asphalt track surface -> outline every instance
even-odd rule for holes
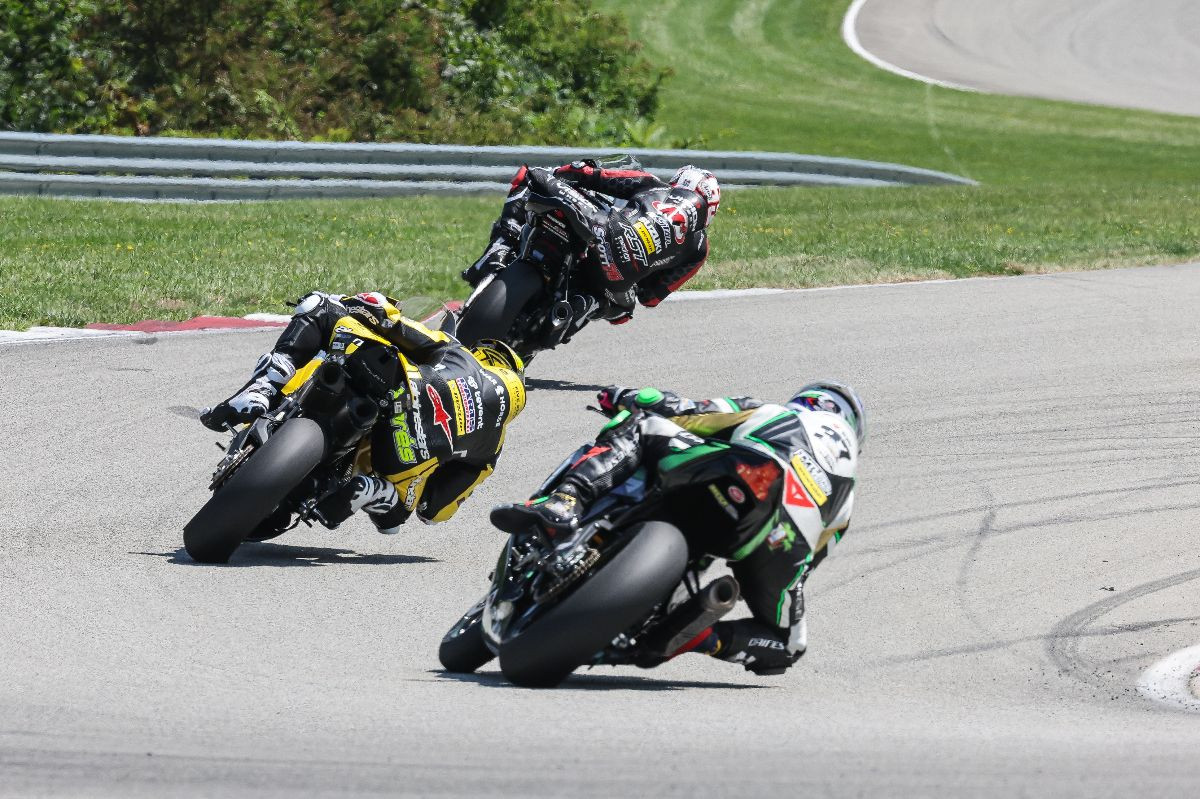
[[[272,336],[259,332],[0,347],[0,395],[7,432],[0,473],[0,795],[141,796],[453,795],[962,796],[1195,796],[1200,785],[1200,718],[1150,703],[1133,686],[1151,662],[1200,642],[1199,459],[1197,317],[1200,265],[847,289],[665,304],[620,329],[595,328],[534,364],[529,409],[516,421],[498,471],[454,521],[382,538],[364,520],[245,547],[230,567],[195,566],[181,551],[181,527],[203,500],[217,451],[193,410],[237,385]],[[558,690],[509,688],[492,668],[467,678],[441,674],[435,652],[444,629],[482,592],[502,538],[480,522],[489,505],[524,494],[601,420],[584,409],[594,385],[650,383],[702,396],[741,392],[780,399],[809,376],[843,377],[860,388],[871,412],[855,525],[810,583],[810,653],[783,677],[759,678],[726,664],[690,654],[654,671],[605,668],[575,676]]]
[[[1022,95],[1200,116],[1200,4],[1192,0],[865,0],[855,28],[864,49],[897,67],[931,78],[995,93]]]

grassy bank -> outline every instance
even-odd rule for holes
[[[666,0],[649,13],[631,0],[604,0],[601,5],[624,13],[652,58],[671,64],[677,75],[665,90],[662,114],[665,137],[704,137],[709,148],[784,150],[901,162],[966,175],[984,184],[978,188],[911,192],[814,191],[790,203],[792,209],[846,228],[846,244],[879,266],[905,269],[917,262],[949,256],[945,266],[955,274],[1048,268],[1104,266],[1136,260],[1180,260],[1200,254],[1200,119],[1152,113],[955,91],[931,86],[883,72],[854,55],[841,39],[840,26],[850,0],[709,0],[703,4]],[[924,239],[912,240],[913,228],[931,231]],[[967,225],[944,224],[954,218]]]
[[[949,91],[888,75],[856,57],[842,43],[838,29],[848,0],[711,0],[705,3],[663,2],[647,13],[627,0],[606,0],[602,5],[625,12],[656,63],[674,67],[660,116],[666,139],[703,136],[711,148],[785,150],[894,161],[965,174],[983,183],[971,188],[755,190],[728,195],[713,230],[711,263],[688,287],[797,286],[1177,262],[1200,256],[1200,119]],[[351,290],[376,287],[399,295],[462,296],[457,272],[479,254],[499,198],[409,198],[385,201],[291,202],[232,205],[155,205],[0,198],[0,329],[38,324],[76,325],[99,319],[119,321],[276,309],[311,288]]]

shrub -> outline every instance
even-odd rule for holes
[[[619,142],[630,125],[643,124],[655,113],[659,88],[667,73],[642,60],[621,19],[594,12],[585,0],[434,0],[426,3],[409,0],[0,0],[0,128],[67,132],[174,131],[253,137],[499,143],[521,138],[552,143]]]

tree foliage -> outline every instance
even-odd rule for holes
[[[619,142],[628,126],[653,118],[660,85],[667,74],[643,60],[621,19],[593,11],[584,0],[181,0],[0,0],[0,128],[60,132],[185,132],[244,137],[509,143],[520,140],[554,143]]]

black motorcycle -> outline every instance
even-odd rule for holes
[[[405,369],[404,356],[384,336],[348,315],[336,324],[328,347],[300,369],[282,390],[285,399],[271,412],[235,430],[208,488],[214,493],[184,528],[185,551],[197,562],[224,564],[244,541],[262,541],[274,538],[302,523],[324,523],[317,503],[350,479],[361,448],[369,447],[369,434],[379,416],[397,400],[393,392]],[[453,333],[453,315],[446,314],[441,329]]]
[[[660,463],[654,488],[647,490],[644,469],[597,500],[574,532],[559,541],[534,525],[510,537],[500,555],[487,594],[450,629],[440,645],[439,658],[448,672],[471,673],[497,656],[502,673],[515,685],[555,686],[580,666],[610,664],[658,665],[731,610],[740,596],[735,578],[727,575],[701,587],[701,575],[716,554],[728,553],[778,522],[776,495],[761,488],[781,475],[783,466],[763,452],[712,441]],[[544,495],[585,448],[566,459],[538,491]]]
[[[460,309],[456,335],[465,346],[472,346],[484,339],[496,339],[506,342],[527,361],[540,351],[553,348],[567,341],[585,326],[599,305],[592,295],[585,274],[591,231],[574,230],[564,219],[560,205],[540,204],[532,198],[525,203],[530,218],[523,228],[515,260],[502,269],[487,276],[477,285]],[[574,189],[580,200],[603,210],[614,208],[617,201],[605,195],[583,189]]]

